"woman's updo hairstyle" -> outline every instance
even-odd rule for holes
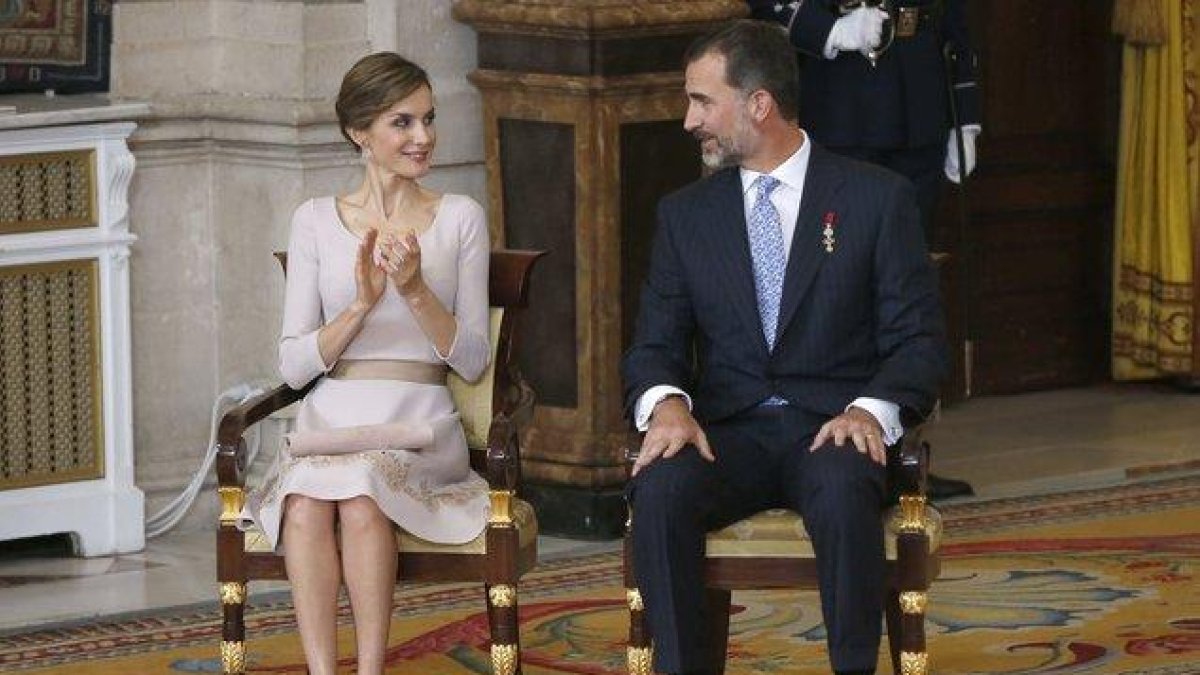
[[[348,130],[366,130],[379,115],[423,86],[432,89],[429,78],[424,69],[394,52],[379,52],[364,57],[354,64],[344,76],[336,102],[335,108],[342,134],[357,151],[361,149],[350,135]]]

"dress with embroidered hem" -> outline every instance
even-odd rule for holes
[[[466,442],[448,387],[395,380],[321,378],[300,404],[294,427],[295,434],[399,423],[430,426],[432,442],[419,448],[389,447],[353,453],[294,456],[283,446],[263,485],[249,493],[240,526],[258,525],[276,550],[280,549],[280,528],[287,494],[300,494],[323,500],[342,500],[360,496],[370,496],[394,523],[416,536],[436,543],[459,544],[475,539],[486,524],[489,511],[486,482],[470,469]],[[428,287],[456,317],[457,331],[449,353],[441,356],[419,327],[406,302],[389,283],[383,297],[366,317],[359,333],[341,354],[341,359],[395,359],[448,365],[469,381],[481,375],[489,360],[487,287],[489,247],[483,208],[467,196],[444,194],[431,226],[419,235],[422,274]],[[352,303],[356,296],[354,268],[360,239],[342,224],[331,196],[303,203],[293,215],[282,333],[279,348],[281,374],[296,389],[327,372],[317,344],[318,329]]]

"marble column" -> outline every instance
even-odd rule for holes
[[[681,129],[686,102],[682,87],[682,55],[695,37],[747,10],[741,0],[461,0],[454,5],[454,16],[478,31],[478,69],[469,77],[482,93],[490,223],[494,240],[511,247],[549,249],[534,277],[530,309],[523,318],[519,365],[539,396],[533,424],[523,443],[523,472],[543,531],[585,537],[617,537],[623,522],[623,452],[632,439],[623,414],[619,360],[630,339],[658,198],[700,176],[697,144]]]

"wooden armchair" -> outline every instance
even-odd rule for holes
[[[902,442],[888,451],[888,479],[890,494],[898,496],[898,504],[884,511],[888,581],[884,607],[893,669],[897,675],[925,675],[928,665],[924,628],[924,615],[929,584],[939,573],[938,549],[941,536],[941,515],[926,501],[925,490],[928,467],[928,447],[920,441],[919,429],[908,432]],[[788,588],[817,590],[818,578],[812,547],[799,515],[781,508],[760,513],[707,535],[706,584],[712,622],[710,643],[719,646],[715,671],[724,672],[729,626],[731,591]],[[624,575],[630,619],[627,665],[629,673],[646,675],[652,672],[652,648],[633,567],[631,523],[636,514],[631,511],[624,543]],[[630,469],[636,459],[635,450],[627,458]]]
[[[493,350],[492,364],[478,382],[470,385],[452,373],[449,384],[464,426],[473,469],[485,477],[490,487],[491,515],[483,534],[464,545],[440,545],[422,541],[398,529],[398,579],[429,582],[478,581],[483,583],[491,636],[491,657],[494,673],[507,675],[520,671],[517,614],[517,587],[520,577],[537,563],[537,523],[531,506],[517,498],[520,482],[519,431],[532,415],[533,393],[517,373],[513,359],[516,311],[526,306],[531,268],[544,251],[493,250],[490,263],[490,327]],[[224,674],[245,672],[245,634],[244,611],[249,579],[286,579],[283,557],[272,552],[262,532],[242,532],[235,524],[245,502],[247,453],[242,436],[253,424],[303,398],[312,385],[298,391],[283,384],[226,412],[219,426],[217,464],[221,512],[217,536],[217,575],[223,611],[221,654]],[[286,254],[275,254],[286,271]]]

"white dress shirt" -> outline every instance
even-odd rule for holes
[[[790,253],[791,244],[794,237],[811,151],[811,146],[806,134],[800,148],[768,174],[780,181],[780,185],[770,194],[770,200],[779,213],[783,234],[785,260]],[[883,431],[883,441],[888,445],[895,444],[903,434],[903,428],[899,420],[899,405],[885,400],[867,397],[858,397],[848,407],[857,407],[867,411],[878,421]],[[656,385],[646,390],[639,399],[635,407],[635,426],[640,431],[647,431],[654,407],[665,398],[672,395],[681,395],[691,410],[692,404],[690,396],[679,388],[669,385]],[[744,211],[748,221],[751,213],[756,195],[752,188],[756,179],[763,174],[742,167],[740,174],[743,192]]]

